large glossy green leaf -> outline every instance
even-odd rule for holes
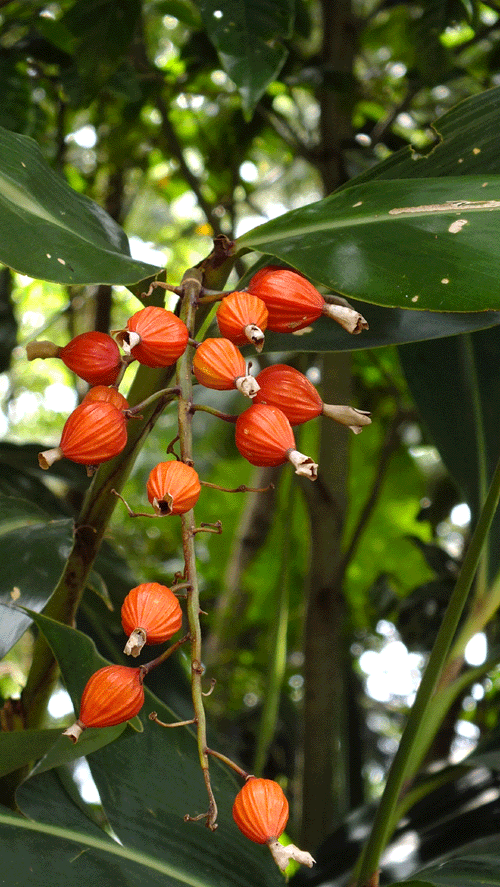
[[[403,308],[419,308],[437,311],[474,311],[500,308],[500,285],[496,271],[500,256],[500,243],[497,236],[500,207],[500,176],[452,177],[364,182],[339,191],[324,199],[286,214],[243,235],[236,243],[241,250],[252,249],[273,255],[297,268],[313,280],[347,296],[382,305]]]
[[[498,376],[500,356],[500,331],[496,327],[463,336],[431,342],[408,345],[400,349],[400,359],[412,394],[423,420],[447,467],[474,513],[478,513],[479,506],[495,467],[500,450],[498,429],[500,425],[500,382]],[[491,574],[500,566],[500,515],[496,515],[490,533]]]
[[[288,54],[281,41],[292,33],[294,6],[292,0],[201,0],[199,5],[207,35],[215,46],[224,69],[237,87],[246,113],[250,114],[271,81],[277,77]]]
[[[214,760],[211,769],[213,786],[219,806],[219,830],[212,834],[202,824],[183,822],[184,813],[196,814],[206,810],[207,800],[194,735],[187,729],[165,730],[149,721],[147,713],[155,708],[162,720],[172,721],[176,716],[147,690],[145,706],[140,715],[145,731],[140,734],[126,728],[119,739],[89,755],[88,761],[103,804],[104,812],[121,844],[112,843],[104,833],[100,835],[95,824],[66,797],[53,770],[32,777],[18,790],[17,799],[21,810],[34,820],[31,835],[42,857],[54,849],[61,868],[72,858],[73,868],[69,886],[86,883],[85,857],[93,865],[102,865],[103,875],[98,887],[114,883],[110,878],[113,866],[115,883],[172,885],[184,884],[196,887],[273,887],[282,881],[266,849],[252,844],[241,835],[232,821],[231,808],[238,786],[232,774]],[[35,616],[56,654],[68,689],[73,698],[81,692],[82,679],[91,672],[89,657],[93,654],[91,642],[81,633],[41,616]],[[2,819],[4,826],[3,843],[20,847],[27,834],[18,819],[6,814]],[[34,887],[47,883],[35,872],[28,883]],[[75,844],[88,852],[80,855],[75,854]],[[59,886],[62,876],[58,874],[50,882]]]
[[[17,526],[1,535],[2,555],[2,569],[0,575],[0,609],[2,628],[0,639],[0,656],[4,655],[19,639],[31,622],[29,616],[14,605],[27,607],[36,611],[43,609],[59,578],[72,545],[73,522],[68,520],[32,523],[28,514],[22,526]],[[21,513],[19,503],[15,507],[16,522],[20,521]],[[10,520],[15,516],[11,513]]]
[[[102,283],[113,284],[135,283],[156,273],[159,269],[131,258],[126,234],[99,205],[73,190],[46,163],[37,144],[32,139],[0,128],[0,261],[17,271],[33,277],[68,284]]]

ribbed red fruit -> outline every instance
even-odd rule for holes
[[[83,399],[81,403],[97,402],[108,402],[120,410],[127,410],[129,406],[128,402],[124,396],[115,388],[102,385],[91,387]]]
[[[59,447],[39,453],[39,465],[45,470],[56,461],[64,457],[76,463],[91,466],[100,464],[113,458],[123,450],[127,441],[126,421],[122,411],[109,402],[95,401],[80,404],[68,418],[64,426]]]
[[[147,483],[147,497],[158,515],[182,514],[194,507],[200,495],[201,487],[197,472],[190,466],[181,461],[172,461],[159,463],[150,473]]]
[[[288,820],[289,812],[288,802],[280,786],[273,780],[254,777],[250,777],[237,795],[232,808],[233,817],[240,831],[248,838],[256,843],[261,844],[269,843],[278,839],[285,829]]]
[[[182,624],[182,610],[177,598],[170,588],[155,582],[141,584],[132,589],[126,596],[121,609],[121,619],[124,632],[129,638],[124,652],[137,656],[144,645],[163,643],[172,637],[180,628]]]
[[[219,329],[222,335],[237,345],[253,343],[258,351],[262,350],[264,339],[264,332],[267,326],[268,316],[268,310],[264,302],[256,296],[248,292],[242,292],[236,291],[223,298],[217,311],[216,317]]]
[[[183,321],[170,311],[160,307],[148,306],[135,313],[127,322],[126,329],[114,334],[125,351],[129,353],[142,364],[151,367],[164,367],[171,366],[183,354],[188,342],[189,335],[188,330]]]
[[[285,415],[277,407],[261,404],[254,404],[238,416],[235,431],[235,442],[239,451],[251,464],[259,466],[276,466],[286,462],[288,451],[295,449],[295,440],[291,426]]]
[[[247,373],[245,360],[234,344],[227,338],[207,338],[199,345],[195,353],[193,363],[193,372],[199,382],[206,387],[217,390],[224,390],[237,389],[249,397],[254,397],[258,390],[253,377]]]
[[[268,318],[267,329],[276,332],[291,332],[304,328],[319,318],[325,308],[325,302],[322,296],[312,284],[298,273],[273,266],[269,266],[256,273],[249,283],[248,291],[257,296],[265,303],[268,310]]]
[[[75,743],[84,728],[89,727],[106,727],[125,722],[135,716],[140,710],[144,702],[144,691],[142,682],[141,669],[117,665],[110,665],[100,669],[91,676],[84,689],[81,701],[79,717],[75,723],[65,731]]]
[[[294,465],[296,473],[307,477],[314,481],[317,477],[317,465],[312,459],[297,451],[293,431],[289,421],[279,408],[265,404],[254,404],[239,416],[236,423],[235,438],[236,445],[240,453],[252,464],[258,466],[277,466],[284,463],[288,460]]]
[[[287,365],[275,364],[264,369],[258,374],[257,378],[260,388],[254,402],[277,406],[287,417],[292,426],[301,424],[321,414],[323,409],[323,403],[317,391],[307,377],[295,369]]]
[[[361,432],[363,426],[371,424],[370,413],[344,405],[332,405],[323,403],[320,396],[315,388],[304,375],[297,370],[286,365],[277,364],[268,367],[261,371],[256,378],[260,388],[254,402],[277,406],[286,416],[292,425],[299,425],[321,414],[338,422],[348,427],[356,434]]]
[[[58,355],[68,368],[91,385],[112,385],[116,380],[121,368],[121,358],[118,346],[110,335],[96,331],[91,331],[77,336],[61,349]]]
[[[91,331],[78,335],[62,348],[47,340],[38,340],[28,343],[26,350],[28,360],[41,359],[56,357],[61,358],[68,368],[91,385],[112,385],[116,380],[120,372],[122,364],[120,353],[117,345],[113,338],[107,334],[96,331]]]

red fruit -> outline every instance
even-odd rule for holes
[[[107,334],[100,332],[94,331],[78,335],[59,351],[59,356],[67,367],[91,385],[112,385],[116,380],[121,368],[121,356],[116,342]]]
[[[182,624],[182,612],[178,599],[169,587],[154,582],[141,584],[134,588],[127,594],[121,609],[121,619],[124,632],[129,638],[124,652],[134,656],[138,656],[144,644],[154,644],[163,643],[179,630]]]
[[[293,464],[297,473],[308,477],[314,481],[317,476],[317,466],[313,460],[297,451],[293,432],[289,421],[281,410],[277,407],[264,404],[254,404],[239,416],[236,423],[236,432],[235,439],[238,450],[251,464],[259,466],[277,466],[284,463],[288,460]]]
[[[263,300],[268,308],[268,329],[277,332],[291,332],[304,328],[324,314],[332,318],[351,334],[358,334],[364,329],[368,329],[368,323],[362,315],[340,299],[337,303],[327,303],[313,285],[299,273],[269,265],[256,273],[250,282],[248,290]]]
[[[325,302],[323,298],[313,285],[298,273],[270,266],[258,272],[251,280],[248,288],[249,292],[257,296],[265,303],[268,310],[268,329],[277,332],[290,332],[306,327],[320,317],[323,312]]]
[[[297,370],[286,365],[277,364],[266,368],[258,374],[257,379],[260,389],[255,399],[255,403],[263,403],[276,406],[284,413],[292,425],[299,425],[321,414],[351,428],[354,433],[360,433],[364,425],[372,424],[368,412],[355,409],[349,406],[324,404],[315,388],[304,375]]]
[[[117,665],[110,665],[100,669],[91,676],[84,689],[81,701],[79,717],[71,727],[64,731],[64,735],[68,735],[75,743],[83,730],[88,727],[106,727],[125,722],[135,716],[140,710],[144,702],[144,691],[142,681],[141,669]]]
[[[264,331],[267,327],[268,311],[264,302],[256,296],[248,292],[234,292],[222,299],[216,315],[219,328],[222,335],[237,345],[243,345],[252,342],[260,353],[264,343]]]
[[[95,401],[108,402],[120,410],[127,410],[129,405],[126,399],[116,388],[99,385],[89,389],[88,393],[83,397],[82,403],[95,402]]]
[[[288,802],[281,788],[275,781],[261,778],[250,777],[237,795],[232,808],[233,817],[240,831],[249,839],[259,844],[269,843],[277,840],[285,829],[288,820],[289,812]]]
[[[147,483],[147,497],[158,515],[182,514],[194,507],[200,495],[201,487],[197,473],[193,468],[183,462],[174,460],[174,461],[159,463],[150,473]]]
[[[130,354],[142,364],[151,367],[164,367],[171,366],[183,354],[188,342],[189,335],[187,327],[181,319],[171,312],[163,308],[154,306],[148,306],[134,314],[127,322],[126,329],[114,334],[126,352]]]
[[[323,403],[316,389],[302,373],[291,367],[281,364],[277,364],[268,367],[261,371],[257,377],[260,388],[254,402],[277,406],[285,415],[293,426],[301,424],[321,414],[323,410]]]
[[[115,341],[107,334],[96,331],[91,331],[74,337],[65,347],[60,347],[49,341],[35,341],[28,344],[26,349],[28,360],[39,358],[60,357],[68,368],[91,385],[112,385],[116,380],[120,372],[122,364],[119,350]]]
[[[258,390],[254,378],[248,374],[244,358],[232,342],[225,338],[208,338],[202,342],[196,350],[193,362],[193,371],[198,381],[206,387],[218,390],[228,390],[236,388],[249,397],[254,397]]]
[[[83,403],[74,410],[67,420],[64,426],[59,447],[42,452],[38,456],[40,467],[47,470],[56,460],[65,457],[74,462],[90,466],[98,465],[113,458],[123,450],[127,441],[126,421],[123,412],[108,402],[97,401]]]

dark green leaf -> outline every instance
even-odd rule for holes
[[[99,205],[74,191],[46,163],[36,143],[26,137],[0,128],[0,260],[15,270],[33,277],[64,283],[97,283],[120,284],[135,283],[154,274],[158,269],[151,265],[131,259],[126,234]]]
[[[496,270],[500,257],[497,215],[500,210],[500,176],[476,177],[368,181],[339,191],[324,199],[270,221],[239,238],[237,244],[241,250],[252,249],[271,254],[295,267],[312,279],[344,295],[383,305],[404,308],[419,308],[437,311],[475,311],[500,307],[500,286]]]
[[[493,836],[475,841],[461,849],[459,853],[443,858],[434,865],[425,868],[416,874],[425,878],[425,882],[434,885],[448,885],[448,887],[485,887],[489,885],[497,887],[500,882],[500,853],[498,845],[498,836]]]
[[[2,624],[2,631],[0,641],[0,655],[3,656],[16,642],[31,623],[31,619],[23,611],[12,606],[13,603],[37,611],[42,610],[52,593],[64,566],[72,544],[73,530],[73,521],[63,520],[47,523],[27,524],[2,535],[2,566],[0,590],[0,608]]]
[[[498,376],[498,367],[500,359],[500,332],[497,327],[462,336],[438,341],[408,345],[400,349],[400,358],[411,392],[430,435],[450,473],[476,515],[497,461],[500,449],[498,430],[500,423],[500,382]],[[496,572],[500,563],[500,515],[496,515],[490,534],[491,572]]]
[[[46,729],[44,730],[28,730],[9,732],[4,731],[0,732],[0,776],[7,774],[40,758],[52,747],[62,732],[58,729]]]
[[[237,86],[245,112],[250,115],[267,87],[278,75],[288,54],[281,41],[290,36],[293,25],[293,0],[203,0],[199,4],[205,28],[210,39],[216,48],[225,71]]]
[[[74,880],[80,880],[79,860],[88,856],[100,859],[103,852],[114,852],[118,876],[132,885],[146,882],[156,884],[157,872],[164,875],[163,885],[186,884],[196,887],[268,887],[281,884],[281,878],[266,849],[254,845],[241,835],[232,820],[231,808],[238,786],[233,776],[215,760],[211,764],[212,782],[219,806],[220,827],[214,835],[200,824],[183,822],[184,813],[197,814],[206,810],[207,799],[194,736],[188,729],[165,730],[150,721],[146,715],[154,708],[162,720],[172,721],[176,716],[147,690],[145,707],[139,716],[145,728],[141,735],[126,729],[119,739],[91,754],[88,761],[103,804],[104,812],[122,844],[108,845],[105,835],[98,844],[95,825],[72,804],[66,815],[67,801],[63,799],[52,772],[33,777],[18,790],[17,797],[21,809],[30,816],[39,818],[41,823],[33,826],[35,832],[52,835],[50,839],[42,837],[39,851],[52,847],[54,838],[76,841],[90,850],[74,861]],[[81,683],[94,671],[95,651],[89,639],[79,632],[39,615],[34,616],[55,652],[66,684],[71,695],[81,692]],[[128,859],[140,865],[142,875],[132,876]],[[17,841],[16,822],[2,820],[12,828],[10,841]],[[29,883],[35,887],[43,882],[32,879]]]

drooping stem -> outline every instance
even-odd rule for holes
[[[390,769],[385,789],[374,820],[372,831],[358,862],[355,883],[361,887],[368,884],[378,868],[380,857],[395,826],[395,814],[400,795],[411,768],[414,752],[420,741],[421,735],[426,726],[426,717],[444,669],[447,665],[449,652],[480,561],[481,552],[489,531],[500,497],[500,459],[494,473],[488,494],[463,562],[462,568],[447,608],[420,685],[396,754]]]
[[[217,826],[217,807],[210,780],[206,732],[206,720],[201,682],[204,670],[202,664],[202,641],[200,621],[200,604],[194,540],[195,532],[194,510],[192,509],[181,516],[183,548],[185,567],[185,579],[189,584],[186,597],[188,622],[191,638],[191,687],[196,726],[199,759],[209,798],[209,808],[205,815],[207,828],[214,830]],[[180,446],[181,459],[188,464],[193,464],[192,435],[192,346],[188,347],[177,363],[177,383],[180,393],[178,403],[178,431]],[[194,328],[196,306],[201,288],[202,272],[191,268],[184,276],[183,297],[180,315],[192,335]],[[187,815],[188,820],[201,818]]]

